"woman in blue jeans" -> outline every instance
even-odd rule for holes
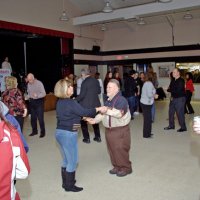
[[[76,102],[76,100],[70,98],[73,93],[73,87],[69,81],[62,79],[57,82],[54,89],[55,96],[59,98],[57,102],[56,108],[57,122],[57,127],[55,133],[56,139],[60,146],[60,149],[63,160],[62,161],[61,173],[62,177],[62,186],[66,191],[79,192],[84,188],[75,186],[75,173],[78,161],[78,144],[77,146],[78,138],[78,129],[80,126],[80,121],[83,116],[88,117],[94,117],[99,110],[100,112],[100,108],[96,108],[86,109]]]

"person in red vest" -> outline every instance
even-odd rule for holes
[[[186,79],[186,83],[185,87],[186,91],[186,100],[185,109],[185,113],[190,114],[194,114],[194,111],[192,106],[190,102],[191,102],[191,100],[194,90],[193,80],[193,76],[191,72],[187,72],[185,77]]]
[[[3,200],[20,200],[20,198],[17,192],[16,191],[14,184],[14,180],[17,179],[23,179],[27,178],[27,177],[30,172],[30,168],[28,158],[24,147],[21,139],[18,132],[17,131],[6,119],[3,115],[2,107],[0,107],[0,164],[0,199]]]

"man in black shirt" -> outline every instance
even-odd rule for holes
[[[173,71],[173,75],[174,79],[171,80],[169,88],[169,92],[171,92],[171,97],[169,107],[169,126],[164,128],[164,130],[176,129],[175,128],[174,118],[175,112],[176,112],[180,126],[182,127],[176,131],[178,132],[182,132],[187,131],[187,129],[185,123],[185,119],[184,110],[186,98],[185,97],[185,84],[184,79],[180,77],[180,70],[177,68],[176,67]]]

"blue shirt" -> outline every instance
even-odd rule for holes
[[[76,100],[67,98],[68,99],[59,99],[57,102],[56,106],[57,124],[57,129],[59,129],[71,131],[77,131],[77,128],[80,127],[80,122],[82,117],[94,117],[96,114],[96,109],[94,108],[87,109],[81,106]]]

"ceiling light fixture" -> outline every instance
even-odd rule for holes
[[[65,2],[64,1],[66,0],[63,0],[63,10],[61,15],[59,19],[61,20],[59,21],[68,21],[69,19],[66,12],[65,7]]]
[[[173,1],[171,0],[158,0],[158,2],[163,3],[168,3]]]
[[[188,20],[193,19],[193,15],[189,12],[188,12],[182,17],[186,20]]]
[[[144,19],[143,18],[139,18],[137,22],[138,25],[145,25],[146,23]]]
[[[113,8],[111,7],[110,2],[107,1],[105,6],[103,10],[104,13],[108,13],[113,12]]]
[[[105,25],[106,24],[102,24],[101,29],[101,31],[106,31],[107,29]]]

